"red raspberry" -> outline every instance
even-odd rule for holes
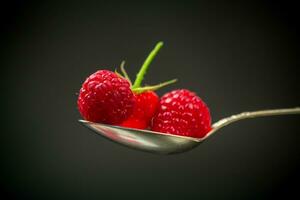
[[[78,100],[77,102],[79,111],[84,118],[89,121],[96,122],[111,124],[117,124],[128,118],[132,113],[135,102],[134,95],[130,88],[130,83],[125,79],[110,71],[106,70],[100,70],[89,76],[83,84],[79,94]]]
[[[152,130],[154,131],[173,134],[177,135],[193,137],[200,138],[204,137],[211,129],[211,119],[209,110],[205,103],[194,93],[188,90],[182,89],[180,90],[175,90],[171,92],[167,93],[161,98],[159,107],[156,115],[153,119]]]
[[[147,91],[139,94],[135,94],[136,102],[133,113],[131,115],[128,119],[121,123],[120,126],[128,127],[133,128],[143,129],[147,128],[150,124],[150,122],[155,113],[159,103],[159,98],[155,92],[151,91]]]

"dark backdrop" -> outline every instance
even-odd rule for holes
[[[211,110],[213,121],[243,111],[261,109],[299,106],[299,54],[299,43],[296,5],[289,1],[174,1],[170,2],[148,1],[143,2],[85,1],[19,1],[10,1],[9,5],[1,5],[1,135],[1,195],[8,194],[10,198],[51,199],[106,199],[110,198],[133,199],[272,199],[276,196],[287,198],[298,194],[300,157],[299,116],[270,117],[240,122],[229,126],[192,151],[180,155],[162,156],[132,150],[103,139],[80,125],[77,121],[80,117],[76,107],[76,93],[87,76],[99,69],[114,69],[125,58],[129,74],[133,76],[155,43],[161,39],[166,44],[153,63],[146,78],[147,83],[155,83],[175,77],[179,78],[179,83],[159,91],[160,95],[174,88],[188,88],[198,93],[207,103]]]

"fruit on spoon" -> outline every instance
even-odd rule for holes
[[[135,102],[134,110],[130,117],[120,124],[120,126],[128,127],[131,128],[144,129],[148,127],[152,118],[154,115],[158,107],[159,102],[159,98],[157,94],[155,92],[151,91],[147,91],[139,94],[135,94],[135,98],[136,104]]]
[[[99,70],[93,74],[88,77],[83,84],[80,90],[77,103],[79,111],[84,119],[94,122],[99,122],[109,124],[117,124],[128,118],[133,111],[135,100],[134,94],[131,90],[129,81],[119,76],[113,72],[106,70]]]
[[[205,103],[195,93],[185,89],[180,89],[169,92],[162,96],[157,113],[153,119],[151,130],[159,132],[168,133],[177,135],[193,137],[200,138],[204,137],[211,129],[211,118],[209,110]]]

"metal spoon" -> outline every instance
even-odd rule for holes
[[[220,129],[234,122],[244,119],[260,117],[276,115],[300,114],[300,106],[295,108],[281,109],[265,110],[250,112],[245,112],[238,114],[222,119],[218,121],[212,125],[212,129],[205,137],[201,138],[196,138],[181,136],[174,135],[165,133],[155,132],[147,130],[143,130],[127,128],[122,127],[90,122],[83,120],[79,120],[80,124],[81,123],[98,134],[103,136],[113,141],[118,143],[135,149],[154,153],[159,154],[171,154],[184,152],[194,148],[214,133]]]

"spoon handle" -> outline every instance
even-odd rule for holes
[[[250,112],[242,112],[242,113],[230,116],[231,117],[224,118],[218,121],[212,125],[213,131],[214,132],[219,129],[227,125],[240,120],[244,119],[260,117],[271,116],[279,115],[296,114],[300,114],[300,107],[296,107],[294,108],[276,109],[267,110],[263,110]]]

